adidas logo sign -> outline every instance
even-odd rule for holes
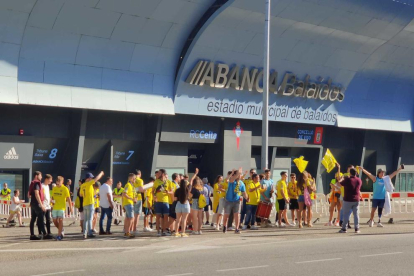
[[[15,148],[13,147],[4,155],[4,159],[7,160],[15,160],[19,159],[19,155],[16,152]]]

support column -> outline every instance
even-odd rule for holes
[[[323,153],[324,148],[322,147],[320,147],[320,150],[318,164],[317,173],[316,177],[317,193],[323,193],[324,191],[323,183],[321,175],[322,175],[322,170],[321,172],[322,167],[322,163]]]
[[[271,165],[270,170],[271,168],[271,173],[273,173],[275,160],[276,157],[277,147],[273,147],[272,150]]]
[[[73,195],[73,202],[74,202],[77,196],[77,188],[79,187],[78,180],[81,179],[81,174],[83,154],[84,150],[85,138],[87,119],[87,110],[83,108],[82,112],[80,124],[80,130],[78,146],[76,163],[75,174]]]
[[[160,138],[162,122],[162,118],[163,117],[159,116],[157,122],[157,129],[156,129],[154,145],[153,156],[151,168],[151,175],[155,172],[157,165],[157,161],[159,150]]]

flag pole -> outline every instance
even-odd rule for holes
[[[268,168],[268,116],[269,94],[269,73],[270,69],[269,60],[270,36],[270,14],[271,0],[266,0],[265,24],[264,41],[264,50],[263,87],[262,117],[262,138],[261,161],[261,168]]]

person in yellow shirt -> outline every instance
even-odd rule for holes
[[[99,193],[99,189],[101,184],[98,180],[93,186],[94,190],[94,212],[92,224],[92,231],[95,235],[97,233],[96,228],[95,230],[98,215],[100,212]]]
[[[116,188],[114,188],[113,193],[113,198],[115,205],[115,217],[114,224],[119,225],[122,221],[123,220],[119,219],[123,217],[122,198],[122,193],[124,192],[124,188],[122,186],[122,182],[118,180]]]
[[[1,195],[0,193],[1,199],[1,200],[5,200],[10,201],[11,199],[11,191],[8,187],[8,184],[6,183],[3,184],[3,189],[1,191]]]
[[[151,225],[152,223],[152,217],[153,197],[153,190],[154,189],[150,188],[145,191],[144,196],[145,198],[143,203],[144,223],[144,227],[143,231],[146,232],[150,232],[155,231],[149,227],[149,220],[151,220]],[[155,180],[154,178],[150,177],[150,182],[147,184],[153,184]]]
[[[54,206],[52,212],[52,216],[54,225],[58,228],[58,235],[55,240],[61,241],[63,238],[63,220],[66,207],[66,202],[68,202],[69,208],[69,213],[73,212],[72,203],[70,197],[70,193],[68,189],[63,185],[65,179],[61,176],[57,177],[56,185],[52,191],[52,197],[54,201]]]
[[[285,225],[282,225],[282,218],[285,218],[284,219],[289,226],[291,226],[292,225],[288,222],[287,215],[287,204],[289,204],[289,200],[286,181],[287,179],[287,172],[283,171],[279,174],[281,175],[281,180],[278,181],[276,186],[277,190],[277,199],[279,206],[278,219],[278,223],[279,227],[285,227]]]
[[[223,181],[223,177],[220,175],[218,176],[217,176],[213,186],[213,199],[212,210],[214,214],[212,220],[214,228],[217,228],[218,212],[217,214],[219,202],[220,197],[220,193],[221,193],[218,188],[220,183]],[[220,180],[221,178],[221,182]]]
[[[339,184],[342,180],[343,176],[343,174],[339,172],[335,173],[335,178],[331,180],[330,186],[331,186],[330,206],[329,210],[330,214],[328,223],[325,224],[325,226],[339,226],[340,215],[341,207],[341,203],[340,199],[341,195],[341,188],[343,188],[343,186]],[[337,219],[335,224],[332,222],[335,209],[337,210]]]
[[[81,185],[80,190],[80,195],[83,199],[82,205],[83,203],[84,221],[83,234],[85,239],[88,237],[92,238],[96,236],[92,233],[92,222],[94,210],[94,190],[93,186],[96,182],[100,180],[104,173],[102,170],[95,178],[92,173],[87,173],[85,178],[85,182]]]
[[[166,232],[168,224],[169,208],[169,195],[172,194],[171,189],[171,184],[167,177],[166,171],[163,168],[158,171],[158,178],[155,180],[153,188],[153,193],[155,196],[155,205],[156,223],[156,227],[158,232],[158,236],[171,236],[171,234]],[[162,229],[160,233],[159,229]]]
[[[127,238],[131,238],[136,237],[132,234],[131,233],[133,228],[134,220],[134,189],[132,185],[135,181],[135,174],[131,172],[128,176],[128,181],[124,187],[124,191],[122,195],[122,205],[126,213],[125,216],[124,232],[124,236]]]
[[[251,176],[251,177],[250,181],[245,182],[246,184],[246,188],[248,196],[248,200],[246,204],[246,216],[242,230],[246,230],[248,225],[250,224],[251,225],[250,229],[253,230],[257,230],[259,229],[255,226],[256,218],[256,214],[259,202],[260,202],[260,192],[261,188],[260,179],[259,175],[254,171],[254,172]]]
[[[140,170],[136,170],[136,176],[134,184],[134,211],[133,232],[134,235],[138,235],[138,232],[137,227],[139,222],[139,218],[142,211],[142,197],[141,193],[145,192],[144,191],[143,186],[144,186],[144,182],[141,178],[142,174]]]
[[[298,201],[298,191],[297,187],[296,174],[291,172],[290,176],[290,180],[288,184],[287,191],[288,189],[288,196],[290,200],[289,205],[289,209],[291,210],[292,226],[296,226],[295,218],[299,208]]]
[[[225,199],[228,186],[228,184],[227,179],[225,182],[222,176],[221,179],[217,184],[218,184],[217,190],[218,188],[219,196],[219,203],[217,209],[217,219],[216,224],[217,224],[215,229],[218,231],[220,231],[220,225],[224,216],[225,206]],[[228,171],[227,176],[228,179],[232,173],[232,171]]]

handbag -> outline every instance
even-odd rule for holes
[[[80,206],[80,201],[79,196],[77,196],[75,202],[75,206],[74,204],[75,208],[79,208],[78,209],[82,206]]]
[[[200,196],[198,202],[198,206],[201,210],[202,209],[207,205],[206,196],[205,198],[204,194],[200,194]]]

